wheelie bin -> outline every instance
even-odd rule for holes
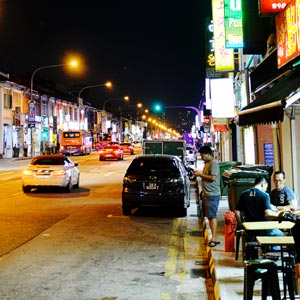
[[[270,178],[273,171],[273,167],[271,171],[269,166],[265,166],[259,165],[259,168],[253,165],[246,165],[242,166],[240,165],[224,172],[222,176],[223,181],[224,185],[228,187],[228,200],[229,208],[232,212],[235,210],[237,203],[242,192],[250,188],[254,185],[255,178],[259,176],[264,176],[268,181],[270,187]]]
[[[227,161],[223,162],[219,162],[220,173],[221,179],[220,177],[220,182],[221,196],[227,196],[228,194],[228,189],[224,184],[223,180],[222,175],[226,170],[230,170],[232,167],[236,166],[241,165],[241,162],[233,161]]]

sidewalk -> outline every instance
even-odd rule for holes
[[[225,252],[224,223],[224,215],[226,211],[229,211],[229,208],[227,196],[223,196],[220,202],[218,214],[217,218],[218,222],[218,238],[221,243],[215,247],[211,248],[213,264],[212,272],[216,273],[212,277],[216,276],[216,288],[214,294],[216,300],[239,300],[243,299],[244,271],[244,265],[241,254],[241,243],[240,246],[239,259],[235,261],[235,252]],[[261,300],[261,280],[257,280],[254,285],[253,300]],[[281,273],[278,273],[281,295],[283,298],[283,285]],[[272,299],[272,297],[268,295],[267,299]]]

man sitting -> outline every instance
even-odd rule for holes
[[[277,209],[282,210],[289,210],[293,211],[295,210],[294,203],[293,204],[295,197],[293,190],[284,184],[286,180],[284,171],[276,171],[275,173],[274,171],[273,179],[275,187],[271,192],[270,194],[271,204],[277,207]]]
[[[272,210],[269,195],[266,191],[268,186],[268,183],[265,177],[260,176],[255,179],[253,187],[245,191],[240,195],[239,200],[236,207],[235,213],[238,221],[243,222],[250,222],[265,221],[277,218],[280,212]],[[248,241],[255,240],[255,237],[259,235],[262,236],[283,236],[284,234],[281,230],[277,229],[273,229],[269,230],[259,230],[255,231],[247,232],[247,237]],[[281,248],[278,246],[274,246],[273,250],[278,250]],[[249,255],[252,255],[246,252],[246,259],[249,259]]]

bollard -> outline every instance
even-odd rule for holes
[[[225,221],[224,237],[225,243],[225,252],[234,252],[235,250],[235,242],[234,244],[235,238],[235,234],[237,223],[235,214],[231,211],[227,211],[224,215]]]

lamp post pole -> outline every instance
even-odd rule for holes
[[[102,111],[105,112],[106,112],[105,109],[106,104],[111,101],[120,100],[122,99],[126,101],[129,101],[129,97],[128,96],[124,96],[124,97],[113,98],[105,100],[103,104]],[[119,137],[119,141],[121,142],[122,131],[122,127],[123,125],[122,126],[123,121],[122,123],[123,118],[122,117],[122,113],[120,117],[119,131],[118,135]],[[102,120],[101,121],[102,123]]]
[[[112,85],[112,83],[111,82],[107,82],[103,84],[92,85],[83,87],[79,92],[78,97],[79,98],[81,98],[81,94],[84,90],[92,88],[101,87],[105,86],[107,87],[111,87]]]
[[[108,99],[104,101],[102,110],[105,112],[105,107],[108,102],[116,100],[120,100],[122,99],[126,101],[129,101],[129,97],[127,96],[123,97],[121,97]]]
[[[33,98],[33,82],[35,74],[41,70],[46,69],[60,67],[68,65],[69,64],[66,63],[62,64],[58,64],[45,66],[39,67],[36,69],[34,71],[31,76],[30,87],[30,93],[29,112],[29,120],[28,118],[30,129],[31,127],[31,157],[35,156],[34,155],[35,150],[33,136],[33,128],[35,128],[35,102]],[[77,62],[73,61],[71,63],[72,66],[77,66]]]

